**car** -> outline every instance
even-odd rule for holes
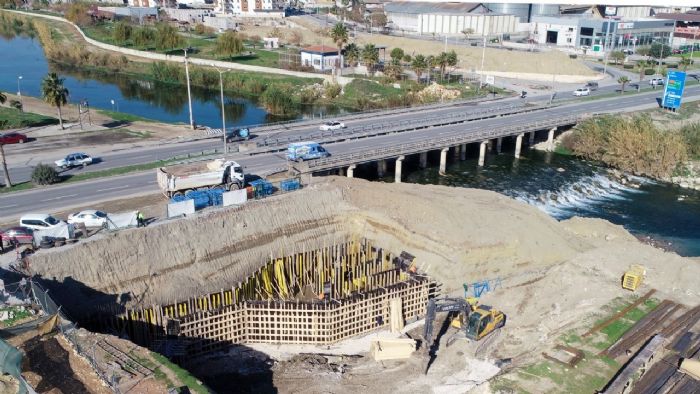
[[[68,155],[63,159],[55,161],[56,166],[63,169],[72,168],[72,167],[81,166],[85,167],[89,164],[92,164],[93,160],[89,155],[82,153],[73,153]]]
[[[87,227],[102,227],[106,225],[107,221],[107,214],[101,211],[97,210],[85,210],[69,215],[67,221],[70,224],[74,224],[83,223]]]
[[[18,227],[13,227],[0,232],[0,240],[6,244],[10,244],[15,241],[21,244],[29,244],[33,243],[33,237],[34,239],[33,231],[31,228],[20,226],[16,226]]]
[[[594,91],[598,90],[599,85],[598,82],[594,81],[590,81],[586,83],[585,87],[589,89],[590,91]]]
[[[344,123],[336,121],[330,121],[321,125],[319,128],[321,131],[325,131],[341,129],[346,127]]]
[[[662,78],[651,78],[649,81],[649,85],[655,86],[658,85],[664,85],[664,79]]]
[[[576,89],[573,93],[573,96],[579,97],[580,96],[589,96],[590,94],[590,89],[587,87],[583,87],[585,88],[580,88]]]
[[[59,226],[66,223],[60,220],[59,220],[48,214],[26,214],[20,218],[19,225],[25,227],[35,230],[43,230]]]
[[[23,134],[14,132],[12,132],[8,133],[0,134],[0,144],[11,144],[18,143],[22,144],[28,140],[27,136]]]

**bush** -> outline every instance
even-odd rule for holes
[[[625,69],[633,69],[634,67],[634,65],[632,64],[624,64],[623,67]]]
[[[261,96],[261,102],[269,112],[275,115],[291,115],[295,113],[297,109],[296,106],[289,93],[293,89],[273,84],[267,88]]]
[[[325,90],[324,94],[326,98],[332,99],[335,98],[341,93],[342,89],[340,85],[336,83],[331,83],[333,84],[329,84],[325,85]]]
[[[572,59],[577,59],[577,54],[569,54],[569,57]]]
[[[686,142],[689,155],[695,158],[700,157],[700,123],[694,123],[683,126],[680,131]]]
[[[41,163],[36,166],[32,172],[31,177],[32,182],[39,185],[48,185],[56,183],[60,180],[56,169],[51,166]]]
[[[644,74],[647,75],[654,75],[655,73],[655,69],[651,68],[648,68],[644,70]]]

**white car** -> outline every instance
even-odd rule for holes
[[[649,85],[655,86],[658,85],[664,85],[664,79],[662,78],[653,78],[649,80]]]
[[[86,210],[69,215],[67,220],[69,224],[74,224],[83,223],[87,227],[102,227],[106,225],[107,219],[107,214],[101,211],[95,210]]]
[[[336,121],[331,121],[323,124],[318,128],[322,131],[325,131],[341,129],[346,127],[344,123]]]
[[[66,223],[60,220],[59,220],[48,214],[27,214],[20,217],[19,225],[25,227],[29,228],[33,230],[44,230],[60,226]]]
[[[589,96],[590,94],[590,89],[587,87],[583,88],[579,88],[574,91],[573,92],[573,96],[579,97],[582,96]]]
[[[60,168],[65,169],[78,166],[85,166],[89,164],[92,164],[93,160],[89,155],[82,153],[73,153],[68,155],[63,159],[55,161],[55,165]]]

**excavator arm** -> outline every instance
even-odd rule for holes
[[[470,306],[466,300],[462,298],[441,298],[439,299],[433,298],[429,300],[426,313],[423,337],[426,351],[430,351],[434,343],[433,337],[434,333],[434,324],[437,313],[442,312],[458,312],[462,314],[464,320],[467,321],[470,311]]]

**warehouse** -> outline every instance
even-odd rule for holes
[[[440,3],[418,2],[399,2],[386,3],[384,9],[391,26],[395,30],[407,33],[449,35],[462,35],[464,31],[470,29],[473,35],[494,35],[512,33],[516,31],[520,19],[514,16],[494,13],[481,3]]]

